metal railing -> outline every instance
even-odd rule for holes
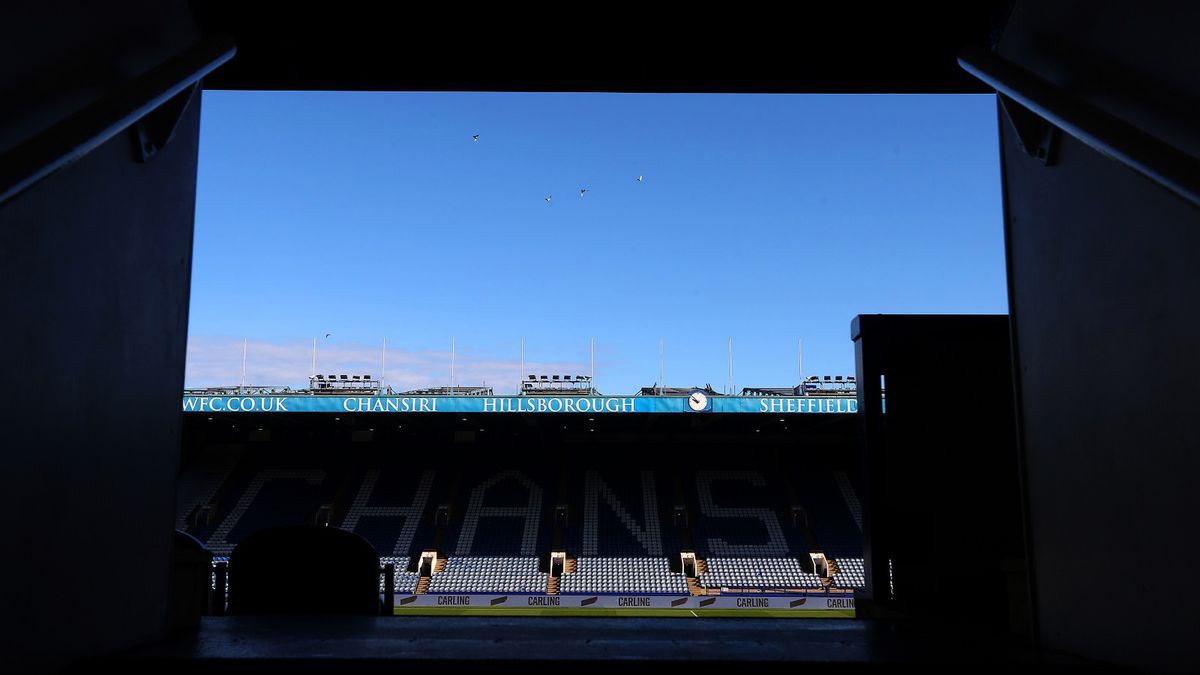
[[[1200,207],[1200,160],[1060,88],[980,47],[968,47],[959,54],[958,63],[965,70],[1038,116],[1097,151],[1119,162],[1174,193],[1195,206]]]
[[[0,205],[34,184],[84,156],[126,129],[173,97],[196,85],[202,78],[233,57],[236,51],[232,38],[222,35],[209,38],[140,76],[0,155]]]

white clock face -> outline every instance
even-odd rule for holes
[[[688,401],[690,408],[695,411],[701,411],[705,409],[707,404],[707,397],[704,393],[696,391],[690,394]]]

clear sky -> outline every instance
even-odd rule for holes
[[[850,319],[860,313],[1006,313],[996,107],[992,96],[851,96],[270,92],[205,91],[203,105],[189,333],[187,386],[240,383],[243,339],[248,337],[247,384],[304,386],[310,373],[312,340],[317,337],[317,372],[380,374],[381,340],[387,339],[387,382],[398,389],[449,383],[451,337],[457,340],[457,384],[491,384],[499,394],[516,391],[521,337],[526,341],[526,373],[588,373],[588,338],[595,338],[597,386],[603,393],[628,393],[659,380],[659,338],[664,339],[667,386],[727,385],[727,339],[733,337],[735,386],[791,386],[797,382],[797,337],[804,340],[804,374],[854,374]]]

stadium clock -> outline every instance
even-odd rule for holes
[[[708,403],[708,396],[701,390],[694,390],[689,394],[688,403],[689,407],[694,411],[701,412],[707,409]]]

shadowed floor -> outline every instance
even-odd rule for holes
[[[1046,672],[1106,668],[1067,657],[1029,649],[1002,638],[975,632],[960,632],[946,625],[917,622],[818,619],[783,621],[764,619],[678,619],[490,617],[205,617],[199,630],[117,657],[83,665],[78,672],[111,665],[125,672],[348,672],[373,672],[421,661],[443,672],[563,664],[575,671],[610,672],[622,662],[679,663],[695,670],[729,672],[751,666],[757,671],[829,666],[843,672],[852,667],[920,664],[938,670],[985,663]]]

